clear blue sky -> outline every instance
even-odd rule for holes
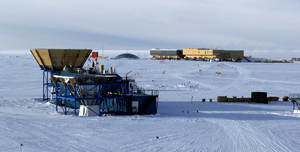
[[[300,32],[300,1],[295,0],[218,0],[105,0],[7,0],[0,0],[0,49],[4,50],[9,49],[54,48],[87,48],[99,50],[104,46],[104,49],[140,49],[147,50],[153,48],[181,48],[202,47],[228,49],[242,49],[248,51],[248,54],[261,51],[279,53],[284,52],[290,54],[289,57],[293,54],[299,54],[300,46],[299,40]]]

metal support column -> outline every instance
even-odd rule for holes
[[[65,91],[64,95],[64,99],[65,111],[64,110],[66,116],[68,112],[67,109],[67,102],[68,104],[67,99],[67,83],[64,89],[66,89],[63,91]]]
[[[100,84],[99,86],[98,89],[99,87],[98,93],[99,91],[98,99],[99,97],[99,116],[101,116],[101,99],[102,91],[102,87]]]
[[[48,72],[50,71],[45,71],[47,70],[43,71],[43,101],[48,101],[49,100],[48,91]]]
[[[74,103],[75,101],[74,105],[75,103],[74,110],[74,114],[77,115],[76,112],[76,108],[77,96],[76,98],[77,93],[75,92],[77,92],[76,87],[77,89],[77,85],[75,85],[74,94]]]
[[[51,74],[59,74],[59,71],[55,71],[45,70],[43,72],[43,101],[48,101],[48,103],[51,99],[51,96],[55,94],[55,93],[51,91],[53,91],[52,88],[55,87],[51,82],[52,82],[51,78]]]
[[[58,87],[56,87],[55,88],[56,92],[55,90],[56,95],[56,110],[58,113],[58,108],[57,108],[59,100],[59,98],[57,98],[58,96]],[[57,82],[56,81],[56,86],[57,86]]]

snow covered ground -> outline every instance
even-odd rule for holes
[[[216,103],[217,96],[225,96],[250,97],[252,91],[261,91],[268,92],[268,96],[277,96],[281,98],[290,94],[300,92],[300,63],[247,63],[183,61],[166,61],[162,63],[158,60],[101,60],[99,64],[104,64],[106,68],[113,66],[121,76],[132,70],[130,76],[135,77],[138,85],[146,89],[155,89],[160,91],[158,113],[157,115],[146,115],[135,117],[131,116],[80,117],[71,115],[64,115],[55,111],[55,106],[48,103],[42,102],[42,72],[28,50],[29,58],[25,58],[21,55],[16,54],[1,56],[0,63],[0,151],[23,151],[147,151],[300,151],[300,131],[299,127],[300,119],[300,113],[292,113],[292,103],[280,101],[267,104],[227,103]],[[201,102],[203,99],[212,99],[214,102]],[[141,52],[140,56],[146,56],[145,52]],[[193,103],[190,102],[193,95]],[[218,76],[217,72],[222,72]]]

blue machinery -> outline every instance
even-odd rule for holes
[[[64,86],[62,82],[57,82],[57,85],[61,87],[57,87],[56,88],[56,111],[58,111],[58,107],[62,107],[61,108],[66,116],[67,115],[70,109],[75,109],[74,112],[75,115],[78,115],[77,108],[78,110],[80,105],[84,105],[88,107],[88,105],[96,105],[100,107],[96,111],[90,108],[88,109],[90,110],[95,114],[99,116],[103,115],[101,114],[113,113],[118,115],[119,114],[125,115],[126,108],[125,104],[126,94],[127,88],[126,90],[127,84],[125,83],[101,84],[75,84],[75,88],[74,90],[71,83],[66,83],[64,88],[63,86]],[[109,90],[113,93],[118,96],[106,97],[101,97],[101,95],[104,90]],[[116,92],[108,88],[112,86],[117,87],[117,88],[121,88],[121,92]],[[90,88],[84,92],[80,92],[79,90],[86,87]],[[90,92],[93,91],[94,93],[93,97],[88,97],[88,92]]]
[[[86,116],[94,115],[99,116],[108,114],[113,115],[153,114],[156,114],[158,105],[158,90],[145,90],[138,88],[133,80],[124,79],[117,74],[115,74],[111,68],[110,72],[103,70],[103,65],[100,65],[99,69],[82,69],[83,65],[93,50],[81,49],[32,49],[30,50],[43,72],[43,101],[51,102],[56,104],[56,111],[62,110],[65,115],[66,115],[73,110],[73,115]]]
[[[143,90],[138,88],[134,89],[130,87],[132,84],[129,80],[125,80],[117,74],[104,74],[100,75],[82,74],[66,73],[62,71],[60,75],[55,75],[51,76],[53,82],[54,82],[56,98],[56,110],[57,112],[60,108],[66,116],[71,109],[75,110],[74,111],[74,115],[85,116],[100,116],[104,114],[116,115],[149,114],[156,114],[158,101],[157,102],[158,95],[158,91],[154,90]],[[133,102],[137,102],[139,106],[134,108]],[[148,91],[148,94],[145,92]]]

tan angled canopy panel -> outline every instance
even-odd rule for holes
[[[91,49],[32,49],[30,50],[42,70],[61,71],[62,71],[65,65],[71,65],[77,68],[78,67],[82,67],[90,55],[92,51]]]

